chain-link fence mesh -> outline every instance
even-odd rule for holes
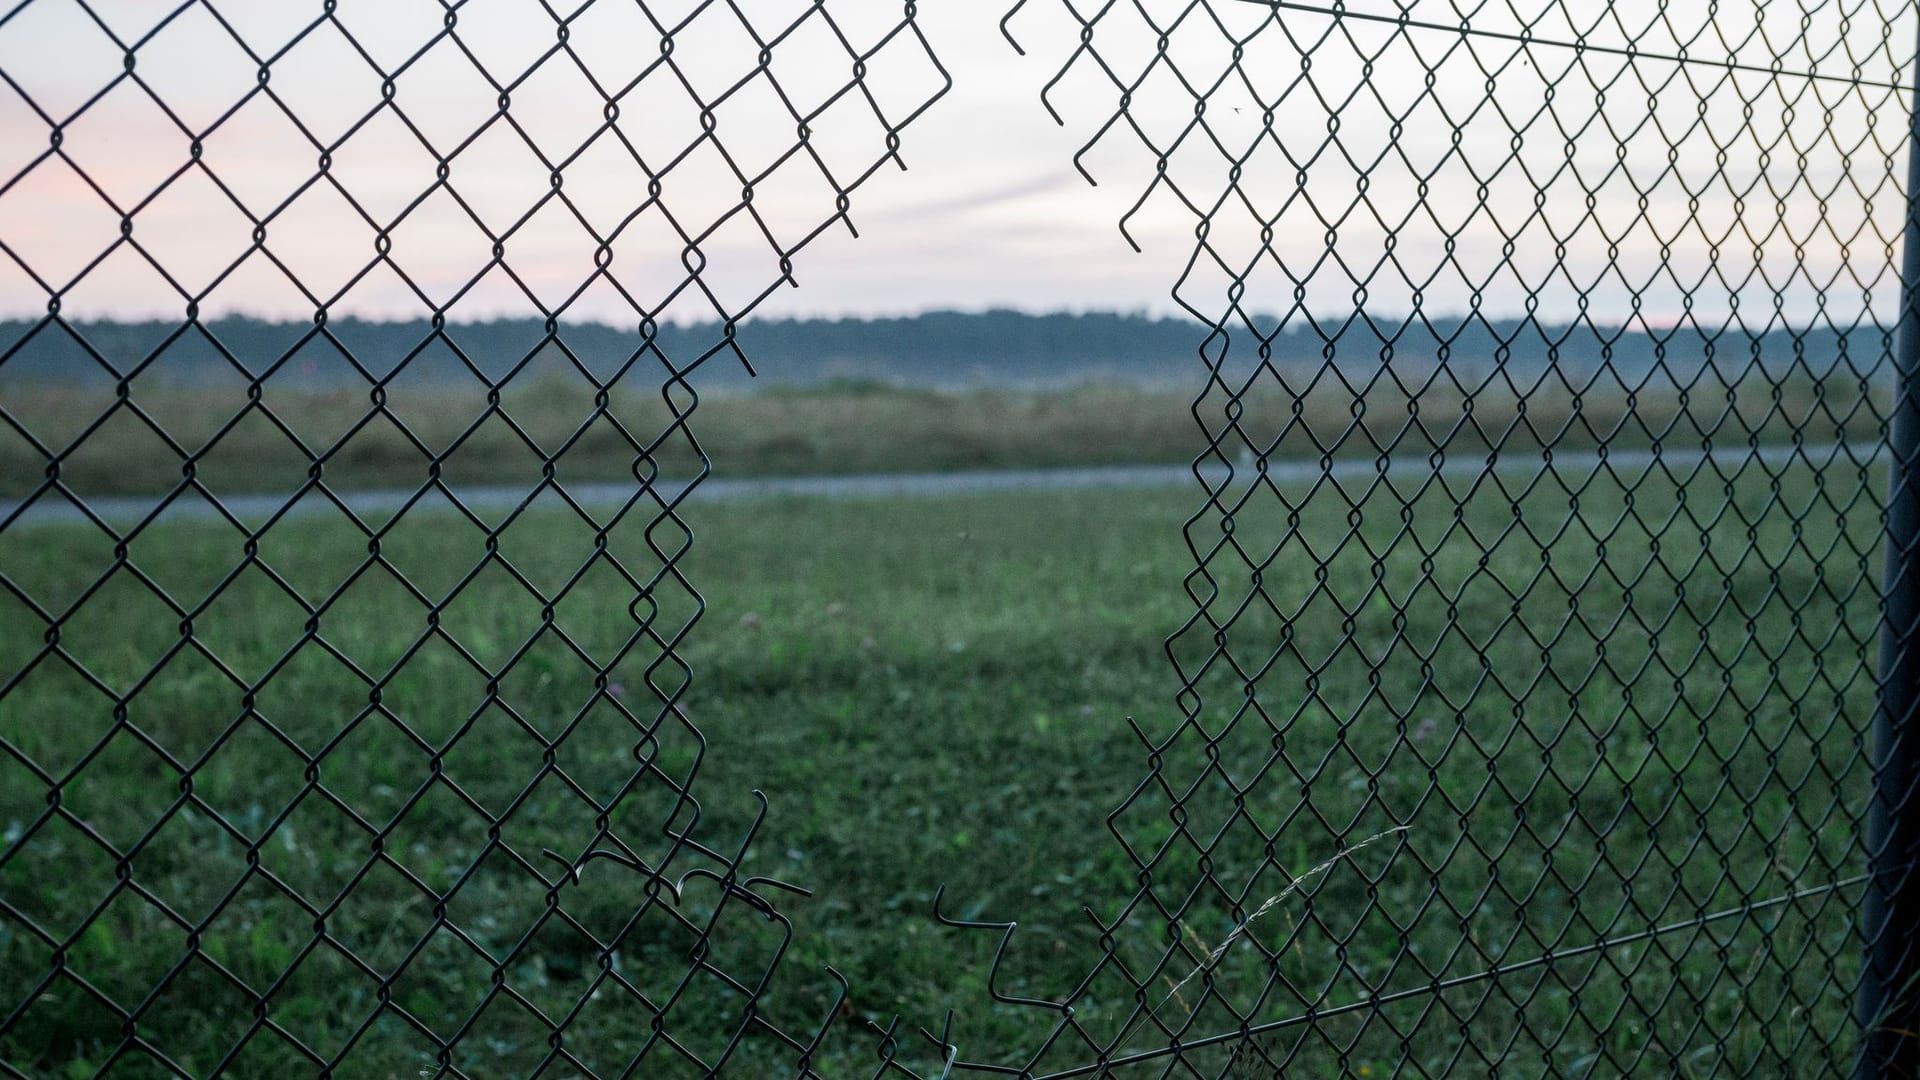
[[[1045,102],[1086,140],[1074,162],[1129,189],[1121,227],[1176,220],[1192,232],[1173,298],[1200,323],[1190,620],[1170,629],[1172,708],[1139,710],[1145,773],[1108,819],[1136,886],[1086,899],[1087,933],[1040,946],[1001,923],[938,916],[991,934],[987,999],[956,998],[944,1028],[866,1038],[863,1072],[1040,1076],[1528,1075],[1898,1075],[1912,999],[1885,978],[1857,1013],[1866,951],[1911,971],[1912,927],[1862,914],[1868,896],[1911,895],[1911,853],[1868,827],[1872,808],[1895,821],[1912,797],[1893,714],[1874,743],[1878,672],[1904,667],[1903,632],[1880,663],[1888,470],[1893,431],[1916,25],[1910,4],[1837,1],[1733,5],[1025,1],[1005,27],[1059,69]],[[909,3],[542,2],[537,36],[481,0],[386,9],[28,0],[0,17],[0,75],[20,123],[47,136],[0,159],[0,269],[47,302],[0,345],[0,374],[51,354],[85,376],[26,410],[0,394],[0,824],[0,1066],[30,1075],[822,1075],[832,1039],[860,1040],[840,977],[788,961],[792,884],[743,868],[766,806],[701,806],[695,791],[707,743],[687,712],[686,638],[706,605],[683,569],[693,536],[680,510],[711,465],[692,432],[695,367],[745,361],[735,333],[876,170],[899,162],[900,135],[950,84]],[[209,318],[241,284],[295,296],[315,317],[296,331]],[[481,319],[504,303],[537,311],[544,331],[523,342]],[[343,405],[301,390],[311,371],[348,368],[358,383]],[[107,301],[165,311],[148,324],[86,322]],[[631,313],[611,355],[579,311]],[[36,59],[36,43],[79,26],[92,48]],[[188,394],[168,372],[214,370]],[[1001,1041],[968,1038],[983,1013]]]
[[[0,407],[8,464],[0,679],[0,1056],[8,1071],[57,1076],[808,1075],[836,1000],[817,968],[783,996],[787,884],[739,868],[760,820],[744,805],[709,823],[696,796],[705,740],[686,715],[684,642],[706,605],[683,569],[692,534],[679,511],[710,465],[691,428],[698,366],[742,362],[735,325],[794,277],[794,258],[825,230],[850,226],[851,193],[899,157],[901,130],[947,87],[912,5],[670,3],[342,5],[126,4],[41,0],[0,14],[9,132],[37,129],[37,144],[9,146],[0,193],[8,284],[45,296],[45,317],[12,327],[0,367],[59,359],[66,396]],[[210,320],[236,297],[292,297],[314,316],[305,329]],[[545,332],[502,347],[489,313],[535,311]],[[590,301],[627,324],[611,352],[578,323]],[[131,328],[67,315],[145,306],[161,315]],[[305,376],[355,383],[315,400]],[[340,316],[371,310],[413,318],[383,325]],[[579,464],[613,457],[624,477]]]
[[[1081,980],[1015,955],[996,961],[1006,1004],[1030,1008],[1037,1032],[1020,1056],[981,1057],[1023,1075],[1822,1075],[1901,1075],[1911,987],[1894,988],[1856,1020],[1866,882],[1887,474],[1915,35],[1912,6],[1846,2],[1748,5],[1170,2],[1018,4],[1004,25],[1016,41],[1061,63],[1045,104],[1086,139],[1074,162],[1126,187],[1121,229],[1155,214],[1186,221],[1195,237],[1173,296],[1204,325],[1199,508],[1187,523],[1193,615],[1166,643],[1179,683],[1171,717],[1138,726],[1148,771],[1108,820],[1138,873],[1132,896],[1089,912],[1100,939]],[[1883,955],[1911,956],[1912,930],[1898,919],[1865,935]],[[1877,838],[1879,866],[1909,890],[1911,856]],[[1911,802],[1911,773],[1882,776],[1888,807]]]

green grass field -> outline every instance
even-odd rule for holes
[[[256,1028],[252,999],[201,959],[175,969],[196,945],[265,1000],[261,1027],[229,1063],[237,1077],[312,1072],[290,1040],[331,1059],[352,1044],[337,1077],[411,1077],[437,1069],[432,1041],[461,1033],[450,1064],[474,1077],[529,1075],[548,1053],[555,1023],[574,1012],[563,1047],[600,1075],[617,1075],[645,1043],[653,1017],[632,994],[606,983],[588,994],[602,963],[657,1001],[688,971],[693,937],[653,902],[643,876],[603,861],[555,891],[544,847],[576,858],[604,823],[647,860],[667,858],[670,818],[706,844],[731,852],[743,840],[764,790],[771,811],[743,866],[814,890],[812,900],[762,889],[792,916],[796,932],[767,996],[766,1016],[804,1036],[832,1003],[831,963],[851,980],[848,1006],[815,1064],[833,1076],[869,1075],[875,1045],[856,1021],[898,1013],[934,1028],[954,1008],[954,1037],[965,1058],[1018,1063],[1055,1018],[991,1001],[986,986],[996,936],[937,927],[929,916],[943,882],[950,914],[1020,920],[998,990],[1046,998],[1070,992],[1103,954],[1082,908],[1113,920],[1117,955],[1149,971],[1176,937],[1189,958],[1149,980],[1161,1019],[1193,1038],[1361,1000],[1857,875],[1877,594],[1880,475],[1862,467],[1650,475],[1528,486],[1509,478],[1255,493],[1210,564],[1219,589],[1189,581],[1217,621],[1239,670],[1213,653],[1210,626],[1179,633],[1172,649],[1200,696],[1184,698],[1162,643],[1195,613],[1183,583],[1194,567],[1181,524],[1201,505],[1197,490],[696,504],[697,543],[681,565],[707,606],[680,650],[692,675],[683,718],[661,717],[683,675],[640,627],[671,639],[698,605],[670,579],[636,603],[637,589],[601,558],[593,529],[572,518],[526,518],[509,525],[491,559],[483,531],[453,518],[402,517],[375,545],[342,520],[298,518],[246,539],[219,524],[159,525],[129,540],[125,564],[60,623],[57,655],[43,655],[48,625],[10,593],[0,592],[0,1017],[63,959],[66,974],[37,998],[0,1047],[0,1060],[44,1077],[90,1076],[121,1037],[121,1020],[92,995],[140,1010],[138,1033],[194,1076]],[[1258,1037],[1273,1058],[1295,1053],[1298,1075],[1776,1076],[1841,1072],[1851,1043],[1857,888],[1755,912]],[[0,573],[44,608],[64,613],[114,559],[113,542],[65,525],[0,533]],[[1206,981],[1171,994],[1176,977],[1296,874],[1373,832],[1408,827],[1346,860],[1253,924]],[[702,974],[669,1009],[665,1026],[710,1059],[726,1042],[744,1000]],[[778,947],[778,927],[734,902],[723,915],[709,963],[752,982]],[[1102,1039],[1118,1033],[1134,1000],[1133,984],[1110,963],[1076,1004],[1076,1019]],[[606,532],[606,552],[641,581],[661,569],[641,519]],[[1151,776],[1112,827],[1152,864],[1151,895],[1183,913],[1171,928],[1136,903],[1139,870],[1104,818]],[[764,1034],[739,1049],[728,1075],[782,1075],[793,1068]],[[657,1045],[637,1075],[698,1074]],[[695,878],[681,904],[690,918],[713,910],[718,892]],[[1218,512],[1199,515],[1187,535],[1203,552],[1223,535]],[[1037,1070],[1091,1063],[1071,1035]],[[1193,1052],[1197,1075],[1218,1075],[1233,1045]],[[673,788],[696,770],[697,825]],[[1145,1051],[1169,1041],[1137,1024],[1125,1045]],[[166,1074],[138,1054],[115,1077]],[[651,530],[668,551],[685,539],[674,525]],[[1124,718],[1165,744],[1151,758]],[[712,863],[682,849],[676,873]]]

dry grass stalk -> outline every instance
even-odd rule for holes
[[[1260,907],[1233,929],[1225,939],[1207,955],[1206,959],[1184,978],[1174,985],[1168,996],[1147,1015],[1152,1018],[1188,983],[1198,976],[1213,969],[1223,957],[1232,944],[1245,934],[1252,925],[1301,888],[1309,880],[1327,872],[1357,852],[1392,836],[1409,831],[1410,826],[1402,825],[1375,834],[1350,847],[1343,849],[1327,860],[1292,878],[1286,888],[1263,902]]]

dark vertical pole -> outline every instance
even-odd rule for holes
[[[1864,1038],[1855,1078],[1920,1077],[1920,871],[1915,868],[1920,855],[1920,765],[1920,459],[1920,302],[1920,95],[1911,98],[1900,315],[1895,346],[1897,382],[1890,437],[1890,479],[1878,699],[1871,752],[1873,790],[1868,819],[1869,880],[1862,922],[1866,956],[1858,1008]]]

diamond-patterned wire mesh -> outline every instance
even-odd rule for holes
[[[883,1033],[879,1069],[1024,1075],[1804,1075],[1849,1072],[1855,1052],[1882,545],[1915,27],[1910,5],[1835,2],[1730,6],[1029,0],[1008,27],[1063,65],[1047,100],[1088,141],[1076,161],[1139,192],[1122,223],[1183,220],[1195,238],[1173,296],[1205,325],[1190,620],[1170,635],[1174,708],[1139,721],[1147,771],[1109,820],[1139,876],[1131,896],[1089,898],[1091,956],[1031,952],[1003,933],[990,1002],[961,1001],[939,1038]],[[841,997],[785,956],[784,884],[742,876],[754,808],[700,808],[693,789],[706,744],[686,713],[685,638],[705,605],[682,569],[691,535],[678,509],[710,464],[691,433],[696,365],[744,361],[730,332],[678,354],[662,345],[667,318],[741,319],[776,289],[947,82],[908,5],[696,1],[533,6],[538,35],[482,0],[399,9],[28,0],[0,20],[0,78],[46,142],[0,159],[0,270],[47,296],[47,315],[0,344],[0,367],[55,348],[98,374],[61,409],[0,412],[0,452],[43,471],[3,479],[0,684],[0,1062],[27,1073],[114,1074],[788,1075],[815,1072]],[[267,354],[227,344],[209,319],[241,285],[295,296],[316,318]],[[231,407],[210,416],[179,405],[167,373],[212,358]],[[634,334],[617,364],[574,346],[581,311],[622,311]],[[410,491],[394,502],[360,496],[372,445],[411,454]],[[532,309],[546,330],[493,368],[481,316]],[[302,374],[346,365],[360,383],[346,412],[308,415]],[[147,336],[74,316],[131,296],[165,314]],[[971,1011],[1030,1016],[1024,1045],[966,1044]],[[52,535],[68,569],[29,589],[5,569]],[[33,44],[62,18],[85,26],[98,48],[36,61]],[[344,310],[430,317],[401,349]],[[222,539],[183,568],[156,549],[185,525]],[[586,445],[624,447],[633,472],[609,478],[581,462]],[[108,114],[153,136],[109,146],[88,129]],[[418,630],[402,649],[351,632],[372,619]],[[469,534],[474,558],[452,566],[422,535]],[[38,227],[78,200],[91,231]],[[507,476],[515,498],[480,498],[472,478]],[[535,423],[556,385],[569,391],[557,425]],[[573,122],[523,128],[532,101]],[[617,391],[642,381],[662,390],[645,409]],[[469,398],[415,377],[456,372]],[[584,599],[634,596],[619,619]],[[579,493],[621,479],[611,506]]]
[[[692,535],[679,510],[710,464],[692,430],[697,366],[745,361],[733,328],[794,276],[795,257],[827,229],[852,226],[850,194],[899,158],[900,134],[949,84],[916,22],[915,6],[758,0],[378,5],[26,0],[0,15],[0,73],[9,131],[35,133],[0,166],[0,250],[9,288],[45,297],[44,318],[9,325],[0,371],[52,353],[65,362],[66,396],[0,410],[6,457],[0,719],[0,1070],[44,1076],[809,1074],[840,999],[828,974],[779,970],[791,935],[780,883],[739,868],[760,821],[753,806],[729,807],[710,825],[695,794],[706,742],[687,716],[685,640],[706,605],[683,570]],[[266,350],[248,320],[213,320],[265,295],[313,316]],[[582,316],[626,324],[618,356],[579,348]],[[533,313],[545,331],[501,356],[499,313]],[[712,340],[668,350],[667,320],[711,326]],[[632,468],[607,477],[578,463],[609,449]],[[133,309],[158,322],[88,323],[83,314]],[[15,575],[50,548],[64,552],[52,574]],[[310,381],[350,384],[317,410]]]
[[[1204,325],[1199,508],[1186,523],[1193,615],[1166,642],[1179,689],[1169,716],[1137,725],[1148,771],[1108,821],[1138,871],[1135,892],[1088,909],[1099,947],[1069,971],[1021,952],[1011,925],[949,922],[1001,932],[995,1004],[1030,1013],[1032,1040],[962,1059],[1024,1075],[1778,1076],[1850,1074],[1863,1045],[1853,1006],[1860,983],[1882,566],[1915,35],[1912,5],[1845,1],[1724,5],[1196,0],[1022,0],[1003,24],[1017,44],[1060,65],[1044,104],[1084,139],[1074,163],[1123,189],[1121,228],[1179,221],[1194,237],[1173,298]],[[1874,943],[1912,960],[1912,928],[1894,919]],[[1868,1025],[1911,1014],[1910,987],[1894,987]],[[1883,850],[1876,865],[1910,887],[1913,851]],[[1904,1075],[1881,1041],[1860,1075]]]

